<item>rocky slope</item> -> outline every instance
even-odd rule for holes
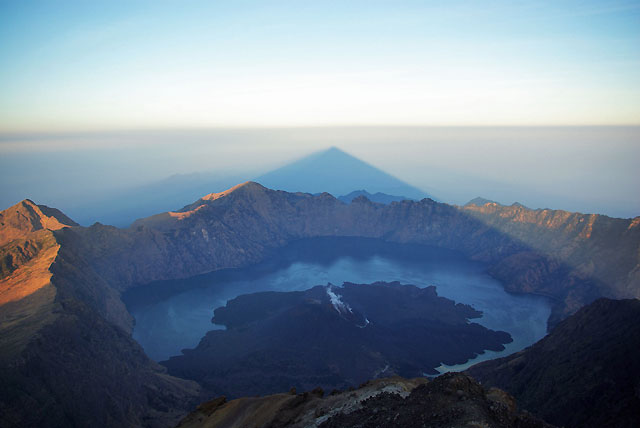
[[[527,245],[528,250],[507,255],[494,263],[490,273],[502,282],[509,291],[543,294],[562,301],[560,312],[554,312],[554,323],[572,313],[584,305],[601,296],[615,298],[640,297],[640,216],[633,219],[621,219],[593,214],[584,214],[545,209],[531,210],[519,204],[504,206],[494,203],[486,203],[481,206],[471,204],[462,208],[463,212],[481,221],[486,227],[498,230],[515,240]]]
[[[51,283],[51,267],[58,254],[60,247],[52,232],[68,226],[72,226],[76,224],[58,211],[44,206],[38,206],[28,199],[0,212],[0,332],[0,359],[4,362],[10,361],[21,353],[34,334],[42,327],[54,321],[57,315],[53,309],[57,290]]]
[[[75,224],[56,210],[25,201],[0,213],[2,223],[0,230],[5,243],[0,248],[3,263],[0,286],[0,426],[115,426],[132,425],[165,426],[176,421],[198,396],[199,388],[196,384],[168,376],[164,368],[149,360],[140,347],[129,336],[130,318],[116,292],[96,274],[72,248],[61,246],[54,232]]]
[[[547,336],[529,348],[507,357],[478,364],[469,369],[469,373],[485,385],[503,388],[513,394],[522,406],[550,422],[567,427],[640,427],[640,299],[623,300],[599,299],[562,322]]]
[[[210,394],[231,397],[269,394],[287,390],[291,387],[306,391],[320,386],[327,390],[348,388],[374,378],[396,374],[407,377],[422,376],[425,372],[434,375],[441,364],[460,364],[488,349],[496,351],[503,350],[502,344],[512,342],[508,333],[493,331],[468,321],[482,314],[469,306],[438,296],[434,287],[420,288],[410,285],[379,282],[372,284],[357,284],[345,283],[343,287],[317,286],[305,291],[287,292],[264,292],[242,295],[215,310],[213,322],[226,326],[225,330],[209,331],[196,348],[162,363],[173,375],[198,381]]]
[[[418,379],[388,378],[368,382],[355,390],[339,392],[323,397],[323,391],[318,389],[300,394],[292,391],[288,394],[278,394],[264,397],[235,399],[227,402],[223,396],[202,404],[179,424],[179,428],[241,428],[267,427],[271,428],[334,427],[347,428],[352,427],[373,428],[386,427],[427,428],[454,427],[489,427],[552,428],[548,424],[524,412],[518,411],[515,400],[503,391],[496,389],[486,390],[469,377],[458,373],[441,376],[430,382],[423,378]]]

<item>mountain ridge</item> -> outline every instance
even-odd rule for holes
[[[490,265],[490,274],[502,282],[508,291],[547,295],[554,299],[551,326],[598,297],[639,297],[640,272],[637,256],[640,246],[640,219],[619,219],[547,210],[531,210],[516,206],[455,207],[428,199],[377,204],[360,197],[347,205],[327,193],[316,195],[270,190],[256,183],[247,184],[186,211],[192,214],[178,218],[167,213],[143,219],[125,230],[99,224],[87,228],[77,226],[32,230],[35,226],[28,221],[17,228],[8,223],[3,228],[23,229],[19,239],[30,239],[30,234],[47,235],[58,251],[46,270],[51,272],[50,284],[22,298],[0,306],[1,340],[17,343],[0,360],[0,401],[2,413],[12,418],[50,426],[90,421],[113,426],[140,425],[149,419],[162,426],[180,416],[199,395],[197,385],[167,376],[130,337],[133,320],[119,297],[124,290],[159,279],[183,278],[224,268],[245,266],[264,259],[268,254],[299,238],[329,236],[361,236],[399,243],[416,243],[453,249]],[[109,392],[117,412],[108,420],[102,397],[95,394],[89,380],[96,375]],[[38,408],[53,406],[50,420],[33,420]],[[13,248],[16,239],[1,246],[3,250]]]
[[[224,268],[245,266],[262,260],[266,255],[294,239],[318,236],[357,236],[377,238],[400,243],[419,243],[462,251],[472,258],[489,263],[489,273],[504,284],[508,291],[546,295],[554,300],[551,325],[598,297],[634,297],[639,293],[640,271],[636,257],[640,239],[639,221],[549,210],[532,210],[519,206],[456,207],[430,200],[393,202],[389,205],[375,204],[365,199],[357,199],[347,206],[329,194],[314,195],[271,190],[253,181],[219,198],[189,206],[191,210],[175,215],[165,213],[138,220],[128,230],[99,225],[60,232],[60,239],[68,239],[81,246],[92,266],[118,290],[160,279],[183,278]],[[88,242],[103,242],[99,252]],[[132,253],[134,246],[147,249],[141,253]]]
[[[288,394],[284,393],[260,397],[245,397],[229,401],[224,397],[219,397],[204,403],[181,421],[179,428],[193,428],[205,426],[211,428],[255,428],[268,426],[274,428],[332,427],[347,428],[371,428],[401,426],[408,428],[490,427],[499,428],[552,428],[552,426],[524,411],[518,409],[513,397],[497,388],[486,389],[468,376],[458,373],[450,373],[430,381],[424,378],[408,379],[393,377],[368,381],[357,388],[345,391],[334,390],[328,396],[319,388],[299,394],[293,388]]]

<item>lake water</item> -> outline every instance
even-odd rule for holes
[[[225,327],[212,324],[213,310],[239,295],[259,291],[287,291],[302,290],[329,283],[340,285],[344,282],[367,283],[378,281],[397,281],[422,287],[435,285],[439,295],[471,306],[484,312],[482,318],[471,320],[492,329],[510,332],[513,339],[502,352],[487,351],[467,363],[452,367],[440,366],[439,371],[461,370],[474,363],[516,352],[534,343],[546,334],[546,323],[550,313],[550,305],[546,299],[538,296],[518,295],[506,293],[500,283],[486,274],[484,265],[467,259],[460,254],[447,250],[422,246],[390,244],[375,240],[355,238],[324,238],[299,241],[285,248],[261,264],[242,269],[231,269],[177,281],[162,281],[136,288],[125,294],[124,299],[136,321],[133,336],[143,347],[149,356],[158,361],[180,354],[182,349],[195,347],[207,331]]]

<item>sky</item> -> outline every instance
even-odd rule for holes
[[[27,197],[72,212],[74,203],[89,205],[100,196],[158,182],[177,174],[204,173],[247,180],[318,150],[336,146],[445,201],[461,204],[478,195],[505,203],[517,201],[534,208],[548,207],[629,217],[639,215],[640,151],[640,1],[242,1],[119,1],[0,1],[0,209]]]
[[[48,132],[127,129],[365,125],[640,125],[640,2],[636,1],[328,1],[317,2],[217,1],[0,1],[0,133]]]

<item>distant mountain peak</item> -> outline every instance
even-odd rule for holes
[[[361,190],[356,190],[346,195],[340,196],[339,195],[338,199],[346,203],[350,203],[360,198],[365,198],[370,201],[373,202],[385,204],[389,204],[393,202],[399,202],[405,200],[410,200],[413,198],[408,198],[404,196],[389,195],[384,193],[379,192],[372,194],[363,189]]]
[[[260,184],[256,182],[252,181],[246,181],[230,188],[222,192],[215,193],[211,193],[201,198],[204,201],[212,201],[231,194],[242,189],[246,191],[262,191],[267,189]]]
[[[496,201],[490,200],[479,196],[471,200],[464,205],[465,206],[475,205],[479,207],[483,206],[487,204],[493,204],[502,205]]]
[[[403,197],[419,200],[429,196],[425,192],[350,154],[337,147],[331,147],[327,149],[316,152],[257,178],[256,180],[271,189],[283,190],[291,192],[302,192],[315,194],[325,192],[336,196],[349,194],[355,189],[366,189],[374,194],[378,192],[393,195],[403,195]]]
[[[476,197],[468,202],[464,205],[465,207],[474,205],[478,207],[482,207],[488,204],[491,204],[503,207],[507,206],[498,202],[481,197]],[[518,202],[515,202],[510,205],[510,207],[515,208],[521,208],[530,209],[530,208]]]

